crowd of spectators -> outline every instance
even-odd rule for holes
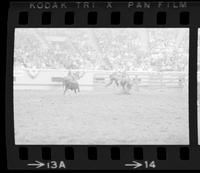
[[[177,39],[176,41],[178,31],[171,29],[166,30],[158,29],[154,29],[139,31],[139,29],[112,29],[114,28],[106,29],[71,29],[55,30],[41,29],[24,30],[26,29],[16,30],[15,39],[14,64],[16,68],[20,67],[29,68],[36,67],[34,68],[68,69],[109,70],[123,69],[133,71],[160,71],[164,70],[175,71],[184,71],[188,66],[188,38],[187,34],[183,34],[183,38],[181,40],[179,45],[177,47]]]

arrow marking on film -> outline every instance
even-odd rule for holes
[[[44,166],[45,164],[41,162],[37,161],[35,161],[35,163],[26,164],[29,166],[36,166],[36,168],[39,168]]]
[[[125,166],[129,167],[133,167],[135,169],[142,166],[142,164],[138,162],[134,161],[131,161],[134,163],[129,164],[125,164]]]

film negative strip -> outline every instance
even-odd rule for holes
[[[200,86],[198,80],[198,67],[200,63],[198,42],[200,41],[199,29],[200,3],[183,1],[156,2],[150,1],[108,1],[101,2],[89,1],[61,1],[40,1],[27,2],[14,1],[10,3],[8,11],[7,40],[6,89],[6,127],[7,165],[8,169],[78,170],[167,170],[200,169],[200,136],[198,118],[198,108],[199,104],[197,90]]]

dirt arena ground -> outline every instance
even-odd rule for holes
[[[132,144],[189,144],[188,114],[188,102],[187,93],[179,89],[173,89],[161,91],[157,89],[152,90],[148,89],[143,89],[137,92],[132,90],[131,95],[123,94],[118,89],[110,87],[106,88],[98,87],[91,91],[82,91],[76,95],[71,90],[64,95],[62,90],[41,91],[33,90],[14,90],[14,104],[15,140],[16,144]]]

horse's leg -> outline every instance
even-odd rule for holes
[[[119,86],[119,84],[117,80],[115,80],[116,87],[117,86]]]
[[[67,90],[67,87],[65,85],[64,92],[64,96]]]
[[[124,93],[125,92],[126,92],[124,83],[122,83],[121,85]]]
[[[64,93],[62,94],[65,94],[65,88],[66,86],[64,81],[63,81],[62,85]]]
[[[113,80],[109,80],[111,81],[107,84],[106,83],[106,87],[110,86],[113,82]]]
[[[125,93],[128,94],[129,93],[129,89],[128,88],[127,83],[125,83],[124,88]]]

